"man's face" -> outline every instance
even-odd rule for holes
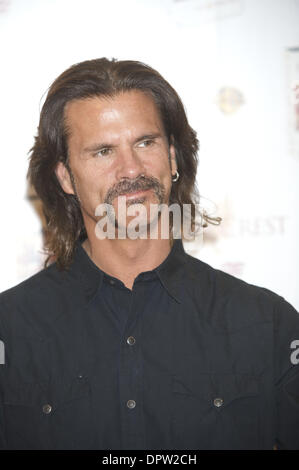
[[[73,181],[62,162],[57,165],[56,174],[65,192],[71,194],[76,194],[79,200],[86,228],[90,227],[99,219],[95,215],[95,209],[101,203],[108,203],[113,205],[116,217],[116,224],[118,217],[118,196],[126,194],[126,206],[138,203],[144,204],[149,214],[149,203],[155,204],[168,203],[172,181],[171,177],[177,170],[174,147],[168,144],[163,125],[156,106],[152,98],[140,91],[135,90],[117,94],[113,97],[94,97],[86,99],[75,100],[67,103],[65,110],[65,119],[70,132],[68,143],[69,164],[72,173]]]

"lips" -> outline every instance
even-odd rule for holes
[[[139,190],[135,192],[124,193],[120,194],[120,196],[124,196],[128,199],[129,199],[141,196],[143,194],[149,191],[149,189],[145,189],[147,190]]]

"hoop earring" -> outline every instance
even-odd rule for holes
[[[179,178],[179,173],[177,170],[174,176],[172,176],[172,182],[176,182]]]

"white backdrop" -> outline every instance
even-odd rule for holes
[[[45,93],[52,81],[65,69],[74,63],[98,57],[140,60],[154,67],[176,88],[186,107],[190,124],[198,133],[201,145],[199,156],[198,187],[207,206],[215,206],[217,215],[223,217],[222,226],[205,229],[204,243],[185,243],[186,250],[203,261],[254,284],[268,288],[282,295],[299,310],[299,290],[297,286],[299,225],[298,221],[299,129],[299,105],[292,87],[299,83],[299,0],[29,0],[0,0],[0,58],[1,70],[0,104],[1,154],[0,163],[1,185],[1,258],[0,291],[7,289],[41,269],[43,258],[40,220],[26,196],[27,187],[25,178],[28,164],[28,152],[32,145]]]

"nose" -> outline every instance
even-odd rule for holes
[[[119,162],[116,174],[117,179],[119,180],[123,178],[128,178],[132,179],[143,173],[145,173],[145,169],[142,161],[137,151],[130,147],[125,147],[127,148],[121,150],[119,157]]]

